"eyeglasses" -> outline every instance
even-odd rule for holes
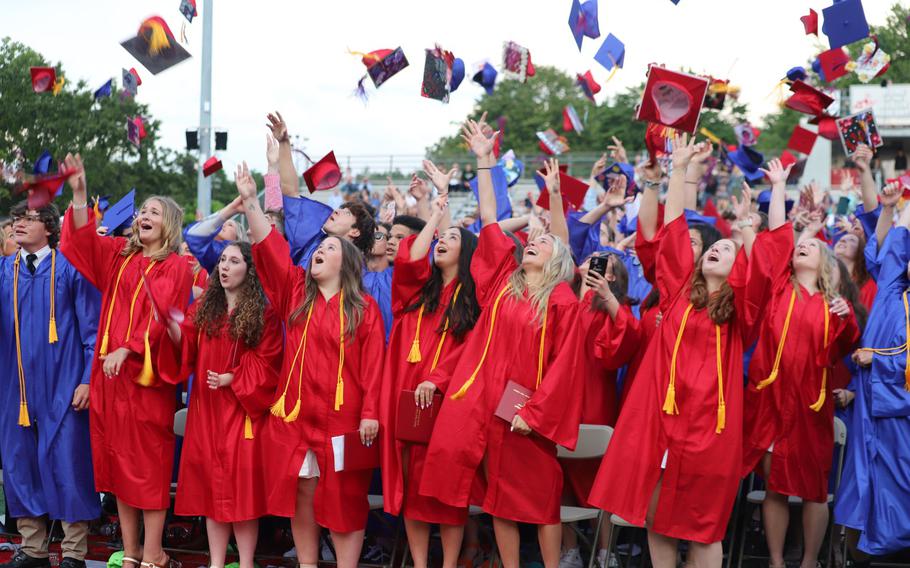
[[[21,216],[14,216],[12,219],[13,224],[21,222],[21,223],[30,224],[40,222],[42,222],[40,216],[36,215],[23,215]]]
[[[380,241],[383,240],[387,240],[389,236],[382,232],[377,232],[375,233],[374,234],[374,240]]]

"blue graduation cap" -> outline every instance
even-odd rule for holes
[[[792,81],[805,81],[807,77],[807,73],[804,67],[798,66],[792,68],[787,71],[786,76],[787,80]]]
[[[498,167],[502,168],[505,174],[508,187],[514,186],[519,180],[523,174],[524,170],[524,163],[516,158],[514,153],[511,149],[501,157],[497,164]]]
[[[460,58],[455,58],[452,65],[452,77],[450,83],[450,92],[455,92],[463,81],[465,74],[465,68],[464,61]]]
[[[573,0],[568,22],[571,31],[574,37],[579,50],[581,50],[583,39],[586,36],[592,39],[600,37],[597,6],[597,0],[589,0],[582,5],[579,0]]]
[[[624,62],[625,48],[623,43],[617,37],[610,33],[607,37],[593,58],[609,71],[613,71],[614,66],[622,69]]]
[[[104,98],[110,96],[112,92],[112,79],[109,79],[108,81],[95,91],[93,95],[94,99]]]
[[[496,69],[489,63],[484,63],[483,67],[473,77],[473,81],[483,86],[488,95],[492,95],[494,88],[497,75]]]
[[[496,200],[498,221],[512,217],[512,211],[511,200],[509,196],[507,176],[505,170],[499,166],[495,166],[490,169]],[[478,180],[476,177],[468,183],[474,194],[475,198],[478,198]]]
[[[33,173],[36,175],[43,175],[47,174],[53,161],[51,153],[45,149],[35,162],[33,168]]]
[[[135,188],[132,188],[129,192],[107,210],[104,215],[102,221],[102,226],[107,227],[108,231],[107,235],[111,235],[119,228],[132,222],[135,211]]]
[[[772,190],[766,190],[759,193],[756,199],[759,211],[760,211],[766,214],[768,213]],[[785,199],[785,210],[788,214],[794,205],[794,200],[790,199]]]
[[[110,195],[106,195],[102,196],[97,196],[95,199],[95,204],[94,209],[97,211],[102,213],[107,211],[110,206]]]
[[[688,224],[699,223],[712,226],[716,226],[717,218],[712,216],[707,216],[699,214],[697,211],[689,209],[684,209],[684,215]]]
[[[765,174],[759,170],[764,162],[764,156],[752,147],[740,144],[735,151],[728,153],[728,159],[742,171],[745,178],[750,182],[755,182],[763,179]]]
[[[618,162],[611,165],[595,176],[595,180],[606,190],[608,187],[608,178],[612,176],[624,175],[626,178],[626,196],[634,196],[636,188],[634,167],[631,164]]]
[[[867,38],[871,32],[865,16],[861,0],[841,0],[836,2],[831,6],[823,9],[824,21],[822,28],[823,33],[828,36],[830,48],[834,49]]]

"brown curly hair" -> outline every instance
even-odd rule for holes
[[[250,243],[236,241],[224,248],[234,247],[238,248],[247,266],[247,271],[240,288],[235,309],[228,317],[226,295],[221,283],[217,267],[210,273],[206,292],[198,299],[199,305],[194,320],[197,327],[205,330],[206,335],[211,338],[220,333],[227,318],[231,339],[242,340],[247,347],[252,348],[260,342],[264,326],[264,315],[266,304],[266,298],[255,269]]]

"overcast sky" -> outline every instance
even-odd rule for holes
[[[513,40],[529,48],[535,64],[554,65],[572,74],[591,69],[601,83],[609,74],[592,59],[601,42],[611,31],[626,44],[625,66],[598,96],[598,102],[644,79],[648,62],[655,62],[728,79],[742,88],[741,99],[749,104],[754,120],[773,109],[772,88],[789,67],[802,64],[828,44],[826,37],[805,36],[799,17],[813,7],[820,13],[830,0],[681,0],[677,7],[669,0],[599,0],[600,40],[586,39],[580,54],[566,23],[572,0],[388,0],[384,2],[361,0],[214,0],[213,124],[230,132],[229,150],[221,155],[227,169],[245,158],[255,169],[264,169],[265,113],[279,108],[295,134],[307,138],[306,147],[313,159],[333,148],[339,157],[356,156],[359,163],[386,163],[387,158],[367,160],[364,156],[419,155],[442,135],[451,134],[484,90],[469,80],[475,66],[487,59],[499,66],[503,41]],[[198,0],[200,16],[187,26],[192,59],[153,77],[118,44],[134,34],[143,18],[160,14],[179,37],[183,16],[177,11],[181,0],[1,0],[0,36],[9,36],[62,63],[69,81],[85,79],[94,89],[112,76],[119,80],[121,67],[137,67],[143,80],[138,97],[162,123],[162,144],[179,149],[185,144],[184,131],[198,124],[203,0]],[[465,60],[469,76],[447,105],[419,96],[425,49],[436,43]],[[366,106],[351,94],[365,67],[345,50],[365,51],[402,46],[412,65],[375,91]],[[883,24],[893,0],[863,0],[868,21]]]

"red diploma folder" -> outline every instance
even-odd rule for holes
[[[431,436],[435,421],[442,404],[442,395],[438,393],[433,395],[431,407],[421,409],[415,403],[415,390],[404,390],[399,393],[395,436],[397,440],[419,444],[428,444]]]
[[[518,410],[522,409],[534,392],[510,380],[507,384],[494,415],[500,418],[511,424],[512,421]]]
[[[373,442],[371,446],[366,446],[361,442],[359,432],[355,431],[342,435],[333,437],[332,442],[334,454],[334,461],[335,471],[351,471],[377,468],[380,464],[380,455],[378,439]]]

